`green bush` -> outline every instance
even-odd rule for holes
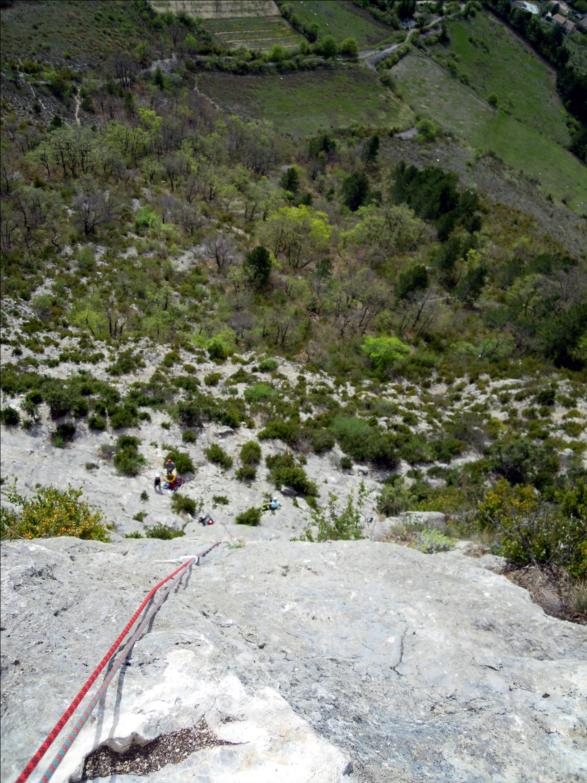
[[[5,539],[49,537],[58,536],[73,536],[84,539],[108,542],[108,531],[102,524],[102,513],[91,509],[87,501],[82,500],[82,491],[69,486],[66,490],[60,490],[53,487],[40,487],[32,497],[25,498],[13,490],[7,491],[6,496],[7,500],[16,507],[16,511],[3,504],[0,510],[0,538]]]
[[[266,424],[263,430],[259,432],[258,436],[260,440],[271,439],[278,439],[291,446],[295,445],[299,439],[301,432],[299,421],[295,420],[271,419]]]
[[[380,494],[377,500],[377,510],[386,516],[394,516],[404,511],[408,510],[415,500],[408,487],[400,480],[387,483],[383,486]]]
[[[248,403],[260,403],[275,398],[278,392],[270,385],[265,383],[259,382],[247,388],[243,394]]]
[[[166,452],[165,461],[169,458],[175,463],[177,473],[184,475],[190,473],[195,473],[196,469],[191,458],[188,453],[167,445],[163,445]]]
[[[252,507],[247,510],[237,515],[235,520],[236,524],[242,524],[252,526],[257,526],[260,524],[262,512],[260,508],[256,507]]]
[[[51,435],[51,442],[55,447],[62,448],[68,443],[70,443],[74,439],[76,431],[76,427],[74,423],[70,422],[66,422],[58,425]]]
[[[94,414],[89,417],[88,422],[88,426],[90,430],[97,431],[104,431],[107,425],[106,421],[103,416],[98,414]]]
[[[170,540],[175,538],[184,536],[185,534],[183,530],[179,530],[164,524],[159,523],[153,526],[145,528],[145,536],[148,538],[152,538],[164,540]]]
[[[20,421],[20,417],[18,411],[11,407],[5,407],[0,412],[0,421],[4,424],[8,426],[17,426]]]
[[[488,451],[487,456],[491,470],[498,476],[502,477],[512,484],[532,484],[538,488],[542,488],[553,481],[559,469],[559,460],[556,452],[544,444],[537,444],[527,439],[510,437],[495,442]]]
[[[334,447],[336,440],[332,432],[324,428],[319,428],[311,427],[305,429],[305,433],[309,439],[313,452],[317,454],[322,454],[330,450]]]
[[[252,465],[246,464],[238,468],[235,473],[235,477],[240,481],[245,483],[249,483],[253,482],[256,478],[256,468]]]
[[[224,469],[227,470],[231,468],[233,464],[233,459],[226,453],[222,447],[217,444],[213,444],[204,451],[209,461],[220,466]]]
[[[255,441],[248,441],[240,448],[240,459],[243,465],[251,466],[255,466],[260,463],[262,454],[260,445]]]
[[[312,498],[318,495],[317,487],[315,483],[309,480],[304,470],[300,465],[296,464],[295,458],[290,451],[285,454],[270,456],[266,460],[266,464],[270,471],[270,480],[278,489],[283,486],[289,487],[302,496]]]
[[[217,505],[229,505],[230,502],[227,496],[214,495],[212,499],[214,504]]]
[[[126,533],[124,536],[125,539],[142,539],[143,537],[142,533],[138,531],[132,531],[134,532]]]
[[[108,367],[108,372],[114,376],[118,376],[131,373],[139,369],[144,368],[145,364],[140,355],[134,354],[131,350],[127,350],[120,353],[115,362]]]
[[[303,532],[302,539],[314,542],[321,542],[333,540],[355,540],[363,538],[361,509],[365,496],[364,486],[361,487],[357,506],[353,494],[348,497],[346,505],[340,513],[336,507],[336,495],[330,494],[327,509],[319,508],[314,510],[312,514],[312,524]]]
[[[258,367],[260,372],[273,372],[278,368],[279,364],[277,360],[273,358],[269,357],[264,359],[260,361]]]
[[[477,510],[476,523],[481,530],[490,531],[496,537],[500,553],[515,565],[553,565],[565,567],[574,577],[581,578],[587,576],[587,538],[585,534],[587,527],[587,486],[583,483],[577,488],[571,488],[559,495],[559,507],[545,502],[532,485],[511,485],[502,478],[486,494]]]
[[[433,529],[424,529],[418,533],[417,539],[416,548],[425,553],[431,553],[447,551],[451,550],[454,546],[454,540],[448,536],[437,530]]]
[[[124,405],[113,410],[110,415],[110,424],[114,430],[136,427],[139,423],[139,419],[137,407],[130,405]]]
[[[144,456],[138,450],[140,440],[134,436],[123,435],[118,438],[116,443],[113,463],[117,471],[123,475],[128,476],[135,476],[139,474],[146,463]]]
[[[171,505],[173,510],[178,514],[185,513],[192,516],[196,514],[196,501],[184,495],[182,495],[176,492],[172,498]]]
[[[218,372],[211,372],[204,377],[204,381],[207,386],[217,386],[222,378],[222,374]]]

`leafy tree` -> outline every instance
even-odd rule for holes
[[[364,204],[368,197],[369,193],[369,180],[365,172],[354,172],[344,179],[342,187],[342,197],[345,204],[351,211],[355,211]]]
[[[264,246],[260,245],[246,254],[244,263],[245,273],[251,285],[257,290],[262,290],[266,288],[270,279],[272,264],[271,256],[268,250]]]
[[[380,371],[388,370],[402,360],[410,351],[409,346],[402,342],[398,337],[392,336],[368,336],[364,338],[361,348],[363,352],[369,359],[374,368]]]
[[[317,211],[306,205],[301,205],[297,207],[282,207],[271,215],[262,229],[262,236],[272,248],[275,255],[283,257],[292,269],[301,269],[310,265],[319,257],[324,255],[328,247],[332,233],[332,227],[328,221],[328,216],[323,212]]]

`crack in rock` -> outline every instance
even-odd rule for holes
[[[179,763],[195,752],[210,747],[242,744],[220,739],[210,728],[203,718],[192,728],[186,728],[160,736],[143,744],[135,742],[125,751],[117,752],[106,744],[102,744],[85,758],[81,780],[86,781],[121,773],[144,775],[157,771],[166,765]]]

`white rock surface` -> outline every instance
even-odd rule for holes
[[[409,549],[366,541],[316,544],[275,541],[251,541],[241,548],[219,547],[180,582],[161,606],[148,633],[135,646],[129,662],[112,681],[104,706],[98,709],[70,751],[58,781],[70,779],[92,748],[106,741],[121,747],[195,725],[203,717],[219,738],[244,744],[206,748],[146,776],[118,773],[106,779],[120,783],[260,781],[394,783],[580,783],[587,774],[586,730],[587,722],[587,629],[548,617],[522,589],[459,552],[425,555]],[[107,545],[68,538],[2,544],[2,781],[12,781],[154,583],[173,569],[175,562],[213,540],[213,527],[198,537],[171,541],[129,540]]]

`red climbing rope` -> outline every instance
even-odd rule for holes
[[[153,596],[160,588],[193,563],[206,555],[213,549],[223,543],[219,541],[204,551],[189,559],[151,589],[120,634],[68,707],[61,716],[51,731],[32,757],[17,779],[15,783],[24,783],[28,778],[76,709],[108,662],[116,652],[120,645],[143,610]]]

